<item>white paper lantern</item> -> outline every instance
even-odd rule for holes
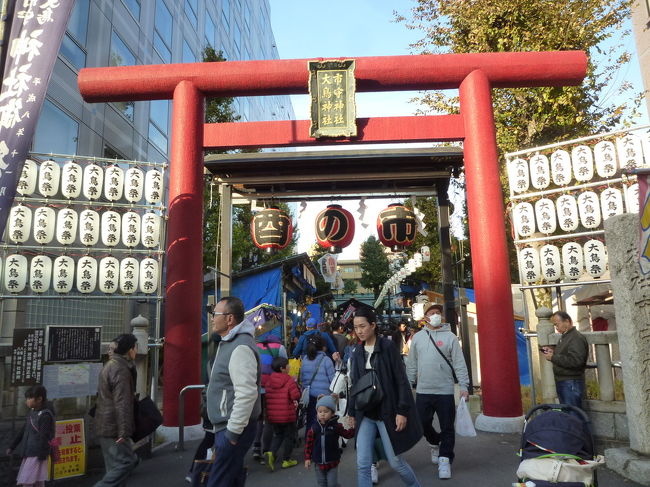
[[[547,198],[542,198],[535,203],[535,215],[537,227],[539,231],[547,235],[555,232],[557,227],[555,205],[553,201]]]
[[[52,261],[50,257],[43,255],[37,255],[32,258],[30,267],[29,282],[31,290],[36,293],[43,293],[49,290],[52,276]]]
[[[618,168],[616,157],[616,147],[611,141],[601,141],[594,146],[594,154],[596,170],[599,177],[604,178],[610,178],[614,176]]]
[[[4,264],[4,286],[7,291],[11,293],[21,293],[25,288],[27,283],[28,271],[28,263],[25,256],[18,254],[12,254],[7,256],[6,256]]]
[[[124,186],[124,171],[119,166],[113,165],[106,168],[104,176],[104,197],[110,201],[119,201],[122,197]]]
[[[56,235],[56,240],[63,245],[69,245],[74,243],[77,233],[79,216],[76,211],[70,208],[64,208],[59,210],[57,214]]]
[[[590,147],[584,145],[580,145],[573,148],[571,154],[573,172],[575,179],[579,182],[583,182],[590,181],[593,177],[594,173],[593,160],[593,156]]]
[[[75,264],[73,259],[68,256],[59,256],[54,260],[52,286],[55,291],[59,293],[69,293],[72,289],[75,272]]]
[[[519,254],[519,264],[523,280],[527,283],[532,283],[538,281],[541,276],[541,272],[538,252],[535,248],[529,247],[520,249]]]
[[[72,161],[67,161],[63,166],[61,180],[61,192],[64,198],[78,198],[81,193],[82,185],[82,178],[83,172],[80,165]]]
[[[151,294],[156,292],[158,287],[159,265],[157,260],[147,257],[140,262],[139,283],[140,291],[147,294]]]
[[[588,229],[592,229],[600,227],[601,223],[600,203],[598,195],[594,192],[590,191],[585,191],[578,195],[578,205],[580,220],[583,226]]]
[[[589,240],[583,245],[584,253],[584,261],[585,269],[589,275],[595,278],[601,277],[605,273],[607,265],[607,256],[605,246],[600,240]]]
[[[147,213],[142,216],[142,226],[141,230],[142,244],[148,248],[154,248],[158,246],[160,242],[160,235],[161,219],[156,213]]]
[[[572,169],[571,158],[568,152],[564,150],[556,150],[551,156],[551,175],[554,184],[558,186],[566,186],[572,181]]]
[[[13,207],[10,212],[8,220],[8,239],[15,243],[23,243],[27,241],[31,235],[32,211],[29,207],[20,204]]]
[[[571,280],[578,280],[583,272],[583,253],[581,245],[575,242],[570,242],[562,245],[562,262],[563,272],[566,277]]]
[[[538,154],[530,158],[530,177],[533,187],[537,189],[544,189],[548,187],[550,183],[550,167],[548,157],[542,154]]]
[[[416,252],[413,257],[418,267],[422,266],[423,260],[422,254],[418,252]]]
[[[79,259],[77,263],[76,275],[77,289],[80,293],[87,294],[95,291],[97,282],[97,261],[95,258],[88,256],[84,256]]]
[[[100,219],[99,215],[96,211],[89,209],[81,211],[79,219],[80,220],[79,227],[79,239],[81,244],[85,246],[92,246],[96,245],[99,239],[100,227]]]
[[[529,167],[526,160],[520,158],[509,161],[508,170],[510,187],[514,192],[519,193],[526,192],[529,188]]]
[[[574,197],[570,195],[561,195],[556,201],[556,211],[559,227],[566,232],[572,232],[577,229],[579,221],[578,207]]]
[[[143,195],[144,181],[144,174],[142,170],[132,167],[125,172],[125,185],[124,196],[127,201],[135,203],[141,200]]]
[[[628,213],[639,213],[639,188],[638,183],[634,183],[628,187],[625,191],[625,202]]]
[[[151,169],[146,172],[145,178],[144,189],[145,199],[148,203],[153,204],[160,203],[163,198],[163,177],[162,172],[156,169]]]
[[[56,226],[56,217],[54,209],[50,207],[39,207],[34,211],[33,228],[33,235],[36,242],[40,244],[48,244],[53,240]]]
[[[121,218],[120,214],[111,210],[109,210],[102,213],[101,218],[101,237],[103,245],[110,247],[114,247],[120,242],[121,228]]]
[[[610,217],[624,213],[623,200],[620,190],[613,188],[607,188],[600,195],[601,211],[604,221]]]
[[[99,262],[99,271],[98,286],[100,291],[107,294],[112,294],[118,289],[119,277],[119,262],[117,258],[110,256],[102,258]]]
[[[140,241],[141,219],[139,214],[129,211],[122,216],[122,243],[128,247],[134,247],[138,245]]]
[[[423,262],[429,262],[430,260],[430,250],[428,246],[422,246],[421,249],[422,258]]]
[[[624,136],[616,139],[617,152],[620,168],[630,171],[643,165],[641,140],[635,134],[628,134]]]
[[[26,196],[32,195],[35,191],[38,178],[38,166],[34,161],[27,159],[24,163],[20,178],[16,188],[16,192],[21,195]]]
[[[138,288],[138,283],[140,264],[134,257],[126,257],[120,263],[120,291],[125,294],[132,294],[136,292]],[[157,280],[156,285],[157,287]]]
[[[535,231],[535,220],[533,207],[530,203],[522,202],[515,205],[513,212],[513,220],[516,231],[517,234],[523,237],[530,237]]]
[[[104,176],[104,172],[102,168],[95,164],[89,164],[84,167],[83,176],[82,190],[84,197],[90,200],[95,200],[99,199],[102,193]]]
[[[53,161],[46,161],[41,164],[39,171],[38,188],[40,194],[45,197],[52,197],[57,194],[59,186],[61,169],[57,163]]]
[[[541,270],[542,275],[545,281],[550,282],[559,280],[562,276],[561,263],[561,256],[559,248],[554,245],[547,244],[540,248],[539,255]]]

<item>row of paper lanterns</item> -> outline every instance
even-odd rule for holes
[[[555,201],[546,197],[541,198],[533,204],[526,202],[520,202],[513,207],[513,222],[516,234],[522,237],[531,237],[536,231],[549,235],[555,233],[559,229],[565,232],[575,232],[580,224],[586,229],[597,229],[601,227],[602,221],[612,216],[624,213],[624,199],[628,213],[638,213],[639,209],[638,194],[638,183],[634,183],[622,191],[616,188],[609,187],[603,190],[600,195],[593,191],[583,191],[576,196],[568,194],[560,195]]]
[[[2,268],[4,289],[10,293],[20,293],[29,287],[32,292],[40,294],[53,289],[56,293],[65,294],[75,289],[84,295],[98,291],[108,294],[113,294],[119,291],[123,294],[133,294],[137,292],[148,294],[157,293],[159,278],[159,262],[150,256],[139,261],[133,257],[119,258],[108,256],[99,259],[89,256],[80,257],[77,261],[68,256],[60,256],[53,259],[46,255],[34,255],[29,262],[26,256],[19,254],[6,255]]]
[[[23,196],[32,196],[37,192],[42,196],[47,198],[56,196],[59,192],[66,199],[77,199],[81,195],[89,200],[98,200],[103,196],[107,201],[116,202],[123,198],[129,203],[138,203],[143,197],[148,204],[159,204],[163,199],[163,173],[157,169],[150,169],[145,172],[137,167],[130,167],[126,171],[117,165],[112,165],[105,168],[93,163],[88,164],[83,167],[74,161],[66,161],[62,167],[54,161],[44,161],[39,165],[31,160],[26,160],[16,189],[17,193]]]
[[[55,239],[60,245],[72,245],[77,241],[84,246],[95,246],[101,238],[102,244],[107,247],[116,247],[120,242],[131,249],[141,243],[145,248],[155,248],[160,245],[162,217],[152,211],[141,215],[133,211],[128,211],[122,214],[112,210],[107,210],[100,213],[89,208],[79,212],[71,208],[62,208],[57,211],[53,208],[45,206],[32,209],[19,203],[11,209],[7,226],[7,240],[17,244],[25,243],[32,237],[37,244],[49,244]]]
[[[416,252],[411,259],[410,259],[385,282],[379,295],[376,302],[378,303],[386,294],[389,289],[393,288],[407,277],[414,273],[418,268],[422,266],[424,262],[430,262],[430,250],[428,246],[422,246],[420,252]]]
[[[570,153],[563,149],[557,150],[551,154],[550,158],[543,154],[536,154],[528,160],[520,158],[515,159],[508,162],[508,170],[510,189],[516,193],[522,193],[528,191],[531,185],[535,190],[543,190],[549,187],[551,182],[557,186],[568,186],[574,178],[578,183],[585,183],[594,179],[595,175],[603,179],[613,178],[620,169],[630,170],[643,165],[643,153],[650,156],[650,132],[640,137],[632,133],[616,139],[615,143],[607,140],[598,142],[593,149],[586,145],[580,145],[573,148]]]
[[[607,254],[605,245],[600,240],[590,240],[581,245],[576,242],[568,242],[560,248],[554,245],[548,244],[539,248],[529,247],[521,248],[518,253],[519,267],[523,282],[534,283],[543,280],[549,282],[554,282],[560,279],[577,280],[585,273],[591,277],[599,278],[607,271]]]

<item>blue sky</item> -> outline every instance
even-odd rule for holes
[[[406,14],[414,2],[409,0],[270,0],[272,25],[280,58],[286,59],[299,58],[381,56],[410,54],[409,44],[420,39],[420,32],[409,30],[402,24],[393,22],[393,10]],[[357,117],[413,115],[417,105],[408,102],[417,92],[357,93]],[[358,221],[355,240],[342,255],[341,259],[357,258],[358,246],[371,234],[375,232],[374,218],[379,211],[388,204],[388,200],[368,201],[366,222],[370,224],[367,231],[362,231]],[[326,206],[327,202],[309,204],[299,221],[300,236],[298,251],[304,251],[315,242],[313,227],[315,215]],[[642,88],[633,36],[628,36],[625,42],[626,49],[635,54],[632,62],[618,74],[615,84],[628,80],[641,92]],[[297,119],[309,119],[308,95],[292,95],[292,102]],[[345,201],[341,204],[356,216],[357,201]],[[648,117],[644,108],[643,117],[637,124],[647,123]]]

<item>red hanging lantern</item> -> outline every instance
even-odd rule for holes
[[[416,216],[412,210],[400,204],[392,204],[380,212],[377,218],[377,230],[380,241],[394,252],[403,250],[414,242],[417,228]]]
[[[291,242],[293,230],[292,220],[288,214],[276,207],[270,207],[256,213],[251,222],[251,234],[255,245],[260,249],[264,249],[269,253],[273,253],[280,249],[284,248]]]
[[[315,223],[317,241],[322,247],[327,248],[333,253],[339,253],[353,241],[355,230],[355,224],[352,214],[339,205],[331,204],[317,215]]]

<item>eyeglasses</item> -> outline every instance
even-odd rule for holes
[[[226,312],[210,311],[211,316],[214,317],[218,315],[223,315],[221,316],[230,315],[233,313]]]

